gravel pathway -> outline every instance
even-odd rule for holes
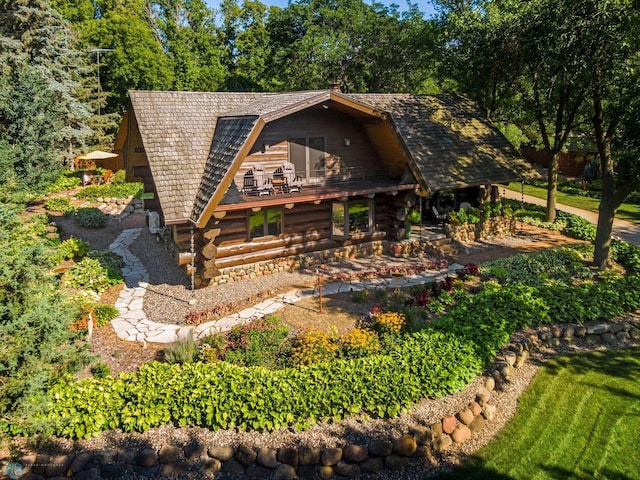
[[[144,300],[144,310],[151,321],[170,324],[184,324],[187,312],[209,309],[222,304],[240,303],[270,297],[287,290],[306,288],[315,284],[315,275],[299,273],[283,273],[219,285],[214,285],[192,292],[189,278],[157,237],[145,230],[128,249],[145,265],[149,275],[149,285]],[[188,304],[191,299],[195,300],[195,305]]]

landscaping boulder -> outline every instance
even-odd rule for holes
[[[332,466],[326,466],[324,465],[319,467],[318,472],[319,477],[323,480],[329,480],[333,478],[334,471]]]
[[[414,437],[418,445],[425,445],[429,443],[433,440],[433,435],[432,430],[428,427],[418,425],[410,428],[410,432]],[[370,452],[371,450],[371,444],[370,446]]]
[[[471,430],[466,425],[462,424],[457,424],[454,430],[451,434],[451,438],[453,442],[459,444],[464,442],[471,438]]]
[[[452,440],[450,436],[448,435],[442,435],[434,440],[433,443],[433,447],[436,452],[442,452],[444,451],[452,445]]]
[[[230,460],[233,456],[234,451],[233,448],[228,446],[224,447],[216,446],[210,446],[208,449],[208,454],[209,456],[218,460],[222,462],[226,462]]]
[[[496,414],[497,408],[495,405],[487,404],[483,406],[483,411],[482,415],[486,420],[490,421],[494,419]]]
[[[158,456],[158,461],[163,464],[170,463],[176,461],[179,457],[181,453],[181,449],[179,447],[172,445],[163,445],[159,451]]]
[[[277,457],[279,462],[290,465],[294,467],[298,466],[299,461],[298,450],[293,447],[284,447],[279,449]]]
[[[364,460],[368,457],[368,447],[365,445],[348,445],[343,448],[343,458],[348,462],[358,463]]]
[[[256,461],[258,464],[271,469],[275,468],[277,464],[277,460],[276,456],[277,452],[273,449],[265,447],[262,447],[258,449],[256,456]]]
[[[158,462],[158,455],[154,449],[147,448],[142,450],[138,454],[135,458],[135,463],[140,466],[144,468],[150,468],[155,466]]]
[[[406,456],[410,456],[416,451],[417,445],[415,438],[411,435],[405,435],[400,438],[393,441],[393,452],[399,455]]]
[[[74,454],[69,454],[67,455],[58,455],[52,456],[49,463],[46,467],[46,477],[61,477],[66,475],[74,458]]]
[[[330,448],[326,448],[322,450],[320,462],[322,466],[333,466],[337,464],[342,458],[343,454],[343,450],[341,448],[334,447]]]
[[[474,419],[468,426],[471,432],[477,432],[481,430],[484,426],[486,421],[481,415],[477,415]]]
[[[483,406],[487,403],[491,396],[491,393],[489,389],[485,386],[480,386],[476,394],[476,402],[481,406]],[[486,386],[486,381],[485,384]]]
[[[242,464],[247,467],[255,462],[257,457],[257,453],[248,445],[242,444],[237,448],[234,456],[236,460]]]
[[[458,412],[456,416],[460,423],[466,425],[470,424],[473,420],[474,416],[471,410],[467,408],[466,408]]]
[[[360,463],[360,468],[361,472],[366,473],[377,473],[381,471],[384,467],[384,459],[381,457],[370,457]]]
[[[273,480],[292,480],[298,477],[296,473],[295,468],[290,465],[286,464],[279,464],[273,473]]]
[[[223,464],[221,470],[222,473],[227,474],[231,476],[239,476],[244,475],[245,469],[244,465],[237,461],[237,460],[233,458]]]
[[[409,463],[409,458],[405,456],[394,454],[385,457],[384,464],[387,469],[395,471],[401,470],[405,466]]]
[[[444,433],[449,434],[453,432],[457,423],[457,418],[452,415],[446,415],[442,420],[442,429]]]
[[[317,448],[302,447],[299,452],[299,465],[317,465],[319,462],[320,464],[321,450]]]
[[[359,465],[356,464],[343,462],[341,461],[332,468],[336,475],[341,475],[345,477],[352,478],[360,475],[361,471]]]

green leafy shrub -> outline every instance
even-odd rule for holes
[[[67,271],[65,279],[65,286],[72,288],[81,288],[90,290],[101,293],[111,286],[120,283],[122,279],[121,273],[116,275],[114,271],[104,266],[100,259],[87,256]]]
[[[81,185],[82,182],[76,171],[65,171],[50,185],[46,188],[46,194],[50,194],[73,189]]]
[[[117,308],[112,305],[99,303],[92,306],[93,311],[97,326],[100,327],[105,325],[120,314]]]
[[[113,182],[101,185],[91,185],[79,191],[76,195],[79,198],[95,199],[100,197],[103,198],[118,198],[125,199],[131,197],[140,198],[143,193],[143,184],[139,182],[123,183],[117,183]]]
[[[280,318],[274,315],[270,315],[252,321],[243,325],[233,327],[227,336],[227,345],[224,356],[225,361],[239,365],[248,366],[262,366],[270,368],[282,367],[286,361],[288,354],[288,346],[284,341],[289,332],[289,328],[283,324]]]
[[[577,277],[584,278],[593,275],[582,263],[583,258],[579,251],[573,248],[561,247],[562,248],[549,249],[527,254],[521,254],[496,260],[481,265],[479,271],[484,277],[491,276],[497,278],[500,283],[521,283],[529,285],[541,285],[548,279],[570,282]]]
[[[358,291],[353,291],[351,294],[351,298],[354,303],[363,303],[368,299],[370,292],[366,289]]]
[[[54,197],[47,200],[44,205],[47,210],[54,212],[58,212],[62,213],[66,215],[73,213],[75,209],[70,198],[66,197]]]
[[[559,211],[557,216],[559,221],[564,222],[565,226],[562,230],[563,234],[576,239],[591,241],[591,242],[595,240],[596,232],[596,225],[581,217],[571,214],[565,212]]]
[[[100,362],[91,367],[91,371],[92,375],[97,378],[105,378],[110,376],[111,372],[110,367],[104,363]]]
[[[86,228],[101,228],[105,225],[108,220],[108,216],[103,212],[97,208],[93,207],[87,207],[85,208],[80,208],[76,210],[75,218],[78,224]]]
[[[612,259],[622,265],[631,273],[640,273],[640,248],[630,244],[616,240],[613,240],[611,249]]]
[[[198,345],[191,332],[190,335],[179,339],[164,350],[164,357],[166,362],[170,364],[180,364],[189,363],[195,361],[198,353]]]
[[[70,237],[70,238],[62,242],[58,248],[61,256],[65,259],[80,259],[86,256],[89,252],[89,244],[82,240],[75,237]]]
[[[372,355],[356,359],[340,360],[303,367],[272,371],[267,369],[237,367],[226,362],[170,364],[156,362],[143,365],[138,372],[105,379],[69,380],[52,388],[48,409],[41,412],[38,417],[56,418],[55,434],[67,437],[84,438],[106,429],[120,428],[126,431],[141,431],[170,422],[180,425],[198,425],[212,429],[229,428],[271,430],[290,425],[303,428],[322,419],[340,420],[346,416],[362,412],[379,417],[395,416],[414,402],[425,397],[437,397],[459,391],[482,370],[482,363],[474,356],[472,346],[457,338],[434,331],[425,331],[410,336],[387,355]]]
[[[122,169],[117,171],[116,171],[113,175],[111,179],[111,184],[114,185],[122,185],[126,183],[126,170]]]

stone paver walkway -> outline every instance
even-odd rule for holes
[[[149,320],[143,309],[143,301],[149,281],[148,272],[138,258],[131,253],[128,248],[141,233],[141,228],[124,230],[116,240],[109,246],[110,250],[123,258],[125,265],[122,270],[125,281],[125,285],[115,304],[121,315],[110,321],[118,337],[125,340],[154,343],[172,343],[181,338],[185,338],[192,334],[197,339],[209,334],[227,331],[233,327],[247,322],[255,318],[260,318],[282,309],[285,305],[295,303],[305,298],[319,295],[318,289],[293,290],[263,301],[249,308],[222,318],[195,326],[185,326],[160,323]],[[460,264],[454,264],[439,272],[427,272],[420,274],[397,277],[370,279],[361,281],[339,282],[323,285],[323,295],[327,296],[339,293],[369,289],[407,287],[430,282],[444,277],[448,274],[462,268]]]

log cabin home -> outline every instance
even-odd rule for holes
[[[293,269],[302,256],[344,248],[404,239],[406,211],[418,202],[432,200],[442,191],[457,192],[450,198],[472,200],[489,185],[517,180],[533,174],[529,164],[468,98],[451,95],[374,94],[345,94],[335,87],[326,90],[280,93],[130,91],[130,103],[117,136],[114,151],[121,154],[128,178],[141,181],[154,198],[145,201],[145,208],[158,213],[165,228],[170,229],[177,249],[177,261],[186,267],[197,287],[229,279],[229,271],[249,276],[267,262],[286,262]]]

